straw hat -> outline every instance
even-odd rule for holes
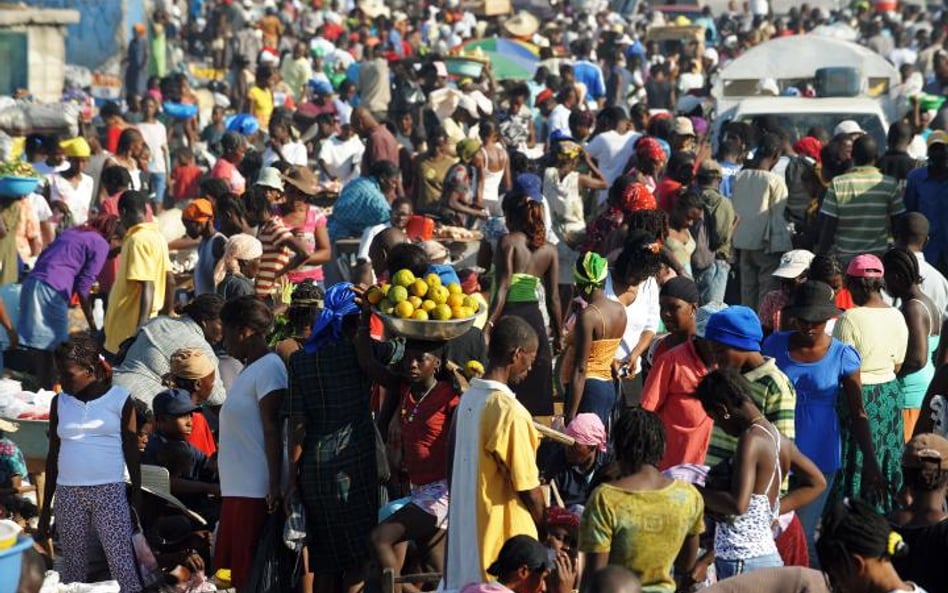
[[[522,10],[517,12],[514,16],[506,20],[502,26],[506,32],[515,37],[531,37],[539,30],[540,24],[539,20],[529,12]]]

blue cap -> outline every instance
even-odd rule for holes
[[[737,350],[759,352],[763,334],[759,318],[753,310],[745,306],[735,305],[712,315],[707,324],[704,337],[706,339]]]
[[[550,142],[575,141],[570,134],[560,129],[557,129],[550,134],[549,139]]]
[[[311,79],[309,84],[313,91],[318,95],[325,95],[332,94],[334,91],[332,85],[328,82],[323,80],[317,79]]]
[[[227,131],[235,132],[245,136],[249,136],[259,130],[260,126],[259,121],[251,114],[242,113],[230,116],[225,120],[225,124]]]
[[[156,395],[152,403],[153,408],[156,416],[182,416],[193,412],[199,409],[192,401],[190,395],[186,390],[174,388],[163,391]]]

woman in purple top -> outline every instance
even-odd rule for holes
[[[782,311],[784,318],[790,320],[796,330],[773,333],[763,342],[762,353],[774,358],[777,365],[793,383],[797,394],[795,413],[796,446],[823,472],[828,487],[815,500],[797,511],[806,536],[811,566],[817,566],[814,535],[834,479],[842,464],[840,419],[837,410],[839,406],[847,406],[853,419],[853,430],[867,460],[875,460],[868,421],[862,399],[860,374],[861,358],[854,348],[826,334],[826,322],[839,314],[831,287],[820,281],[807,281],[795,289],[790,302]],[[867,463],[867,483],[881,479],[878,466],[870,470],[871,463]]]
[[[112,215],[100,215],[82,226],[65,231],[41,253],[33,269],[24,281],[20,295],[20,307],[17,329],[21,345],[39,351],[40,356],[35,357],[37,376],[43,386],[50,386],[52,363],[52,351],[69,337],[68,309],[73,294],[77,294],[83,312],[91,330],[98,331],[94,320],[89,293],[109,254],[114,239],[120,247],[119,219]]]

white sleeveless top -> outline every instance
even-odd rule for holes
[[[503,179],[505,171],[505,166],[496,172],[490,170],[490,156],[485,147],[481,149],[484,155],[484,180],[483,199],[485,207],[490,209],[492,204],[498,204],[500,200],[500,185]]]
[[[763,494],[751,494],[749,505],[746,512],[727,521],[717,523],[714,542],[715,556],[723,560],[746,560],[778,553],[772,526],[780,515],[780,505],[779,494],[773,506],[770,502],[769,493],[774,483],[781,484],[783,480],[780,464],[780,433],[775,436],[768,428],[755,423],[751,428],[758,428],[766,433],[774,443],[775,451],[775,467]]]
[[[59,454],[57,484],[65,486],[92,486],[124,482],[125,475],[125,460],[122,447],[122,429],[121,420],[122,410],[129,395],[128,389],[115,385],[100,397],[89,402],[84,402],[66,393],[61,393],[57,398],[58,434],[61,442]]]

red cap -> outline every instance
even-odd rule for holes
[[[549,99],[553,98],[554,94],[551,89],[547,88],[540,92],[537,96],[535,102],[535,106],[539,106],[543,103]]]

